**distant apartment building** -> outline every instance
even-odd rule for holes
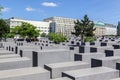
[[[74,25],[75,27],[74,21],[78,20],[76,19],[69,18],[61,17],[52,17],[44,19],[45,22],[50,22],[50,32],[61,33],[64,35],[69,36],[72,34],[70,33],[74,31]]]
[[[105,27],[106,31],[105,29],[105,35],[117,35],[117,29],[115,25],[111,24],[105,23]]]
[[[96,22],[95,25],[96,31],[95,29],[95,34],[96,36],[109,35],[116,35],[117,33],[117,31],[116,26],[115,26],[112,24],[105,23],[101,22]]]
[[[95,22],[95,26],[94,26],[96,29],[94,32],[96,36],[100,36],[105,35],[105,24],[101,22]]]
[[[74,25],[75,27],[74,21],[78,20],[76,19],[69,18],[59,17],[52,17],[44,19],[44,21],[49,22],[50,22],[50,32],[62,33],[63,35],[70,36],[71,34],[72,31],[73,33],[74,29]],[[116,28],[114,25],[110,24],[106,24],[102,22],[95,22],[95,26],[94,26],[96,29],[94,32],[96,36],[109,35],[116,35],[116,31],[117,33]]]
[[[40,33],[44,33],[43,32],[47,34],[49,33],[49,22],[35,21],[30,20],[26,20],[18,18],[15,18],[13,17],[7,20],[8,25],[9,23],[10,28],[12,28],[16,26],[19,26],[23,23],[21,22],[26,22],[31,24],[35,26],[35,28],[36,26],[39,31],[40,29]]]

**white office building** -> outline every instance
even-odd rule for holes
[[[76,19],[69,18],[59,17],[52,17],[44,19],[44,21],[49,22],[50,22],[50,30],[51,32],[62,33],[63,35],[70,36],[72,31],[73,33],[74,31],[74,25],[75,27],[74,21],[78,20]],[[111,24],[106,24],[102,22],[95,22],[95,26],[94,26],[96,29],[94,32],[96,36],[109,35],[116,35],[117,34],[117,30],[115,26]]]
[[[52,17],[44,19],[44,21],[49,22],[50,22],[50,32],[61,33],[64,35],[69,36],[72,34],[70,33],[74,31],[74,24],[75,26],[74,21],[78,20],[76,19],[69,18],[61,17]]]
[[[115,26],[112,24],[105,24],[105,35],[117,35],[117,30],[116,26]]]
[[[38,21],[26,20],[18,18],[15,18],[13,17],[7,20],[7,21],[10,26],[10,28],[12,28],[16,26],[19,26],[23,23],[21,22],[26,22],[31,24],[37,27],[38,30],[40,30],[40,33],[44,33],[43,32],[47,34],[49,33],[49,24],[51,23],[48,22]]]

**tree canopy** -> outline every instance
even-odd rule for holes
[[[13,28],[11,28],[11,33],[15,34],[19,34],[21,37],[26,38],[24,37],[30,38],[34,38],[39,36],[41,34],[39,33],[40,31],[41,30],[37,30],[35,26],[25,22],[23,22],[21,26],[17,26]]]
[[[94,31],[95,31],[94,24],[94,22],[90,20],[89,19],[87,15],[86,16],[85,14],[84,19],[80,20],[82,21],[78,20],[73,23],[75,23],[74,30],[75,28],[75,32],[72,32],[72,34],[78,37],[79,36],[81,36],[82,41],[84,41],[83,38],[84,40],[84,36],[94,36],[93,30]]]
[[[67,40],[66,36],[63,35],[59,33],[52,33],[54,32],[48,34],[49,41],[50,40],[51,40],[55,43],[57,43],[57,44],[61,42],[65,42]]]
[[[6,34],[9,33],[10,29],[9,25],[8,25],[4,19],[0,19],[0,37],[3,38],[1,37],[6,37]]]
[[[46,33],[43,32],[41,35],[41,37],[46,37],[47,36]]]

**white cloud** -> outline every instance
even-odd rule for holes
[[[28,11],[34,11],[37,10],[31,7],[26,7],[25,10]]]
[[[4,12],[8,12],[12,9],[5,7],[7,8],[4,8],[0,11]]]
[[[58,6],[56,3],[52,2],[43,2],[41,5],[48,7],[54,7]]]

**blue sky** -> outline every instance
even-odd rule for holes
[[[120,21],[120,0],[0,0],[0,5],[1,5],[5,8],[2,11],[2,16],[1,14],[0,18],[4,18],[7,19],[11,17],[15,17],[20,18],[32,20],[43,20],[45,18],[53,16],[57,16],[73,18],[82,19],[85,14],[87,14],[91,20],[97,21],[101,21],[103,22],[117,25],[118,21]]]

